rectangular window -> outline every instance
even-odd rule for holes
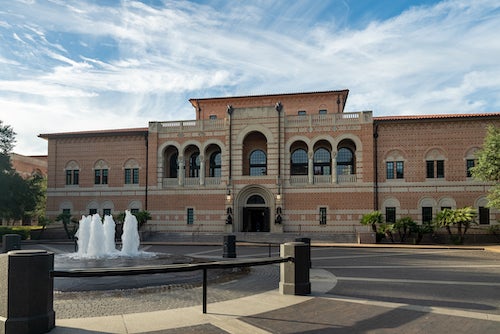
[[[320,220],[320,224],[322,225],[326,225],[327,219],[327,208],[325,207],[321,207],[319,208]]]
[[[66,185],[78,185],[79,183],[79,170],[66,170]]]
[[[139,209],[135,208],[136,209],[132,209],[130,210],[131,214],[135,214],[134,215],[138,213],[139,213]]]
[[[427,162],[426,160],[426,178],[434,178],[434,161],[432,161],[428,160]]]
[[[108,184],[108,169],[96,169],[95,171],[94,184]]]
[[[107,215],[111,215],[111,209],[103,209],[103,217],[105,217]]]
[[[490,224],[490,212],[489,208],[485,207],[479,207],[479,224],[483,225],[484,224]]]
[[[187,224],[190,225],[194,223],[194,209],[192,208],[187,208]]]
[[[432,207],[422,207],[422,223],[428,223],[432,221],[433,217]]]
[[[475,160],[473,159],[467,159],[466,162],[466,176],[468,177],[472,177],[471,168],[475,167]]]
[[[100,169],[96,169],[94,173],[95,173],[94,184],[101,184],[101,171]]]
[[[444,178],[445,171],[444,168],[444,160],[440,160],[436,161],[436,174],[437,178]]]
[[[325,109],[320,109],[319,112],[320,115],[326,115],[327,114],[327,110]]]
[[[399,179],[403,179],[404,177],[404,162],[402,161],[397,161],[396,164],[396,178]]]
[[[126,168],[125,171],[125,184],[138,184],[139,182],[139,169],[137,168]]]
[[[386,162],[386,178],[389,179],[394,179],[394,162]]]
[[[89,214],[92,215],[96,214],[97,213],[97,209],[89,209]]]
[[[125,184],[131,184],[132,182],[132,169],[128,168],[127,168],[124,170],[125,174]]]
[[[212,120],[213,120],[217,119],[217,115],[215,115],[211,114],[213,115],[209,115],[209,119]]]
[[[71,210],[69,209],[64,209],[63,208],[62,213],[66,215],[70,215],[71,214]]]
[[[306,115],[306,111],[304,110],[299,110],[298,113],[298,115],[302,116]]]
[[[103,169],[102,172],[102,184],[108,184],[108,169]]]
[[[396,208],[394,207],[386,207],[385,213],[386,217],[386,223],[390,223],[392,224],[396,222]]]

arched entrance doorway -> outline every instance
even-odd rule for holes
[[[240,191],[235,200],[235,210],[237,210],[237,217],[239,217],[236,228],[239,232],[271,232],[272,227],[271,224],[271,213],[272,215],[274,205],[272,193],[267,189],[259,185],[250,185]]]
[[[249,197],[243,210],[243,232],[270,232],[270,226],[269,207],[267,207],[265,201],[262,196],[256,194]]]

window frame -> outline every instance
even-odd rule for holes
[[[326,225],[327,223],[327,207],[320,207],[319,210],[319,224],[322,225]]]
[[[296,148],[292,153],[290,159],[290,174],[293,175],[308,175],[308,159],[309,161],[308,155],[306,150],[302,148]],[[305,157],[305,161],[300,160],[304,157],[302,155],[298,156],[296,156],[300,153],[301,154],[302,151]],[[295,162],[293,158],[299,158],[300,162]]]
[[[267,175],[267,155],[265,151],[261,149],[255,149],[250,153],[249,158],[249,176],[263,176]],[[262,154],[261,157],[257,156],[258,154]]]
[[[394,224],[396,221],[396,207],[386,207],[385,210],[385,219],[386,223],[389,223]]]
[[[186,221],[187,225],[193,225],[194,223],[194,208],[190,207],[191,208],[186,208]]]

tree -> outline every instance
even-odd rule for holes
[[[15,142],[16,142],[15,137],[16,134],[11,127],[12,126],[6,125],[4,127],[2,119],[1,121],[0,119],[0,153],[7,155],[12,152]]]
[[[373,211],[371,212],[366,214],[362,216],[360,223],[365,226],[370,225],[373,231],[373,232],[377,233],[377,225],[382,223],[383,221],[383,217],[381,212],[379,211]]]
[[[465,208],[453,209],[444,209],[438,213],[436,217],[434,222],[437,228],[445,228],[449,234],[453,242],[459,244],[463,244],[465,235],[470,225],[475,223],[474,219],[476,215],[476,211],[471,207],[463,207]],[[453,234],[452,228],[455,227],[456,229],[456,234]]]
[[[490,190],[488,196],[488,206],[500,209],[500,128],[496,128],[493,126],[488,126],[487,133],[482,149],[477,152],[477,165],[471,169],[471,172],[474,177],[482,181],[495,183]]]

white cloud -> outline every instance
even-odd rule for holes
[[[351,90],[347,107],[348,111],[373,110],[378,115],[484,112],[500,108],[498,64],[500,49],[496,34],[500,29],[500,6],[495,1],[479,0],[444,1],[433,6],[414,7],[389,20],[368,22],[361,30],[348,27],[348,9],[343,1],[337,2],[334,11],[329,6],[335,2],[286,1],[218,2],[202,5],[195,2],[165,2],[162,7],[154,7],[135,1],[122,2],[112,7],[96,2],[54,0],[50,2],[34,2],[27,6],[19,2],[9,2],[9,10],[0,11],[0,39],[0,98],[0,109],[20,111],[1,118],[19,134],[16,151],[23,153],[41,153],[36,135],[30,138],[26,114],[40,132],[59,132],[103,128],[147,126],[148,120],[165,120],[195,117],[187,98],[198,97],[326,90],[347,88]]]

